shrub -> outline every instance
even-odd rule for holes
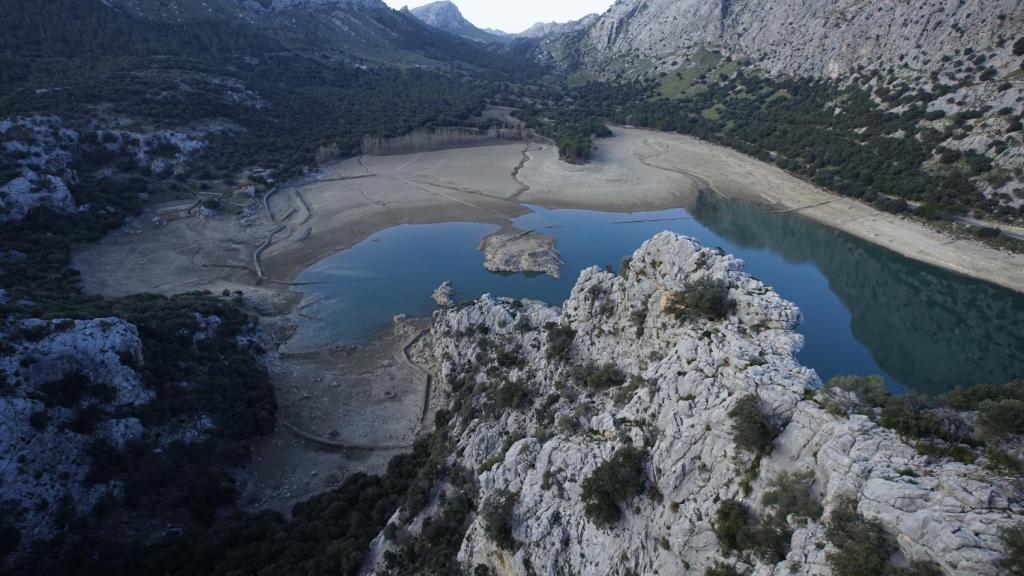
[[[620,505],[623,501],[642,492],[645,482],[643,463],[646,457],[645,451],[637,447],[629,446],[618,450],[610,460],[597,467],[591,475],[582,482],[582,498],[586,502],[585,513],[592,522],[599,527],[608,527],[618,522],[622,514]]]
[[[725,500],[720,503],[713,526],[714,532],[723,551],[729,553],[748,549],[753,543],[753,536],[749,525],[750,521],[750,514],[746,505],[736,500]]]
[[[978,407],[976,424],[979,434],[985,439],[996,439],[1008,435],[1024,434],[1024,402],[1016,399],[1006,399],[999,401],[987,400],[980,403]]]
[[[589,363],[582,366],[574,367],[572,373],[574,380],[581,386],[594,390],[605,390],[623,385],[626,381],[626,376],[619,368],[612,363],[607,363],[599,366],[593,363]]]
[[[899,567],[891,566],[885,576],[944,576],[942,571],[935,563],[920,561],[911,561],[907,567]]]
[[[826,533],[826,537],[836,550],[827,554],[827,560],[834,576],[885,575],[888,571],[890,558],[897,548],[893,539],[879,523],[865,519],[854,511],[851,506],[840,506],[832,514]]]
[[[822,513],[822,506],[813,490],[814,476],[813,472],[783,472],[770,482],[769,490],[763,495],[762,502],[766,507],[775,507],[775,514],[784,519],[791,514],[810,520],[818,520]]]
[[[546,355],[549,360],[566,359],[568,355],[576,335],[576,332],[571,327],[553,324],[545,326],[547,333],[547,340],[548,346]]]
[[[861,401],[871,406],[878,407],[887,404],[891,396],[887,389],[883,378],[876,375],[866,377],[850,375],[840,375],[832,378],[825,384],[825,388],[837,388],[855,393]]]
[[[941,419],[935,415],[926,411],[919,401],[911,397],[904,397],[892,400],[882,409],[879,425],[891,429],[898,433],[901,437],[917,439],[941,435]]]
[[[1024,401],[1024,381],[1019,380],[1002,384],[981,384],[964,389],[958,388],[946,394],[945,401],[948,406],[960,410],[977,410],[981,403],[987,400],[994,401],[999,401],[1007,399],[1015,399]]]
[[[1005,548],[1005,555],[999,562],[999,567],[1003,569],[1008,576],[1024,576],[1024,524],[1019,524],[1013,527],[1003,529],[1000,535],[1003,544]]]
[[[759,401],[756,396],[746,396],[738,401],[734,407],[729,411],[729,415],[733,420],[732,430],[734,441],[739,448],[755,455],[763,455],[770,452],[775,438],[779,431],[768,415],[762,412]]]
[[[706,569],[704,575],[705,576],[739,576],[739,573],[734,566],[720,562],[716,562],[713,566]]]
[[[518,410],[522,408],[529,402],[531,395],[527,387],[521,382],[510,381],[503,384],[494,392],[494,408],[501,410]]]
[[[735,311],[736,302],[729,298],[729,286],[722,280],[705,278],[688,283],[683,289],[672,294],[665,308],[666,312],[678,320],[684,322],[700,319],[719,320],[723,319]]]
[[[989,448],[986,453],[987,461],[986,468],[998,474],[1009,476],[1024,476],[1024,462],[1003,450],[996,448]]]
[[[513,533],[514,525],[513,515],[517,497],[514,493],[502,490],[494,494],[484,503],[482,513],[485,531],[489,538],[502,549],[510,551],[518,545]]]
[[[937,458],[951,458],[959,462],[967,464],[973,463],[976,459],[974,452],[968,447],[964,445],[955,444],[935,443],[921,441],[916,444],[915,448],[918,454],[930,456]]]

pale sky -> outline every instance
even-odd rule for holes
[[[537,22],[565,22],[578,19],[590,13],[602,13],[612,4],[614,0],[453,0],[467,20],[480,28],[492,28],[514,33],[523,31]],[[430,3],[435,0],[384,0],[387,4],[396,9],[407,5],[412,8]]]

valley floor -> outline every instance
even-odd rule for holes
[[[283,414],[277,433],[258,448],[249,504],[282,508],[329,485],[338,474],[381,471],[397,446],[418,434],[424,385],[416,368],[399,361],[407,338],[389,334],[368,345],[364,352],[300,351],[287,341],[304,318],[304,305],[292,282],[304,268],[394,225],[461,221],[509,225],[533,204],[553,208],[580,208],[626,212],[693,206],[700,191],[765,202],[765,212],[796,212],[912,258],[1024,292],[1024,256],[1004,253],[971,240],[961,240],[827,192],[771,166],[728,149],[683,136],[618,127],[613,138],[601,140],[595,163],[579,167],[561,162],[553,145],[515,143],[393,156],[353,158],[328,165],[315,174],[277,190],[246,220],[231,214],[173,220],[163,227],[144,219],[140,233],[117,233],[74,256],[87,291],[114,296],[141,292],[174,293],[193,290],[242,290],[280,346],[273,370]],[[301,432],[315,436],[334,430],[331,439],[383,446],[380,450],[343,450],[302,438]]]

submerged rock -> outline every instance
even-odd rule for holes
[[[562,262],[556,249],[554,237],[537,234],[533,231],[512,230],[502,230],[483,239],[477,249],[485,253],[484,268],[490,271],[516,273],[522,272],[546,274],[559,279]]]
[[[584,271],[562,308],[485,296],[471,305],[437,312],[431,338],[437,371],[436,393],[446,406],[451,469],[471,470],[479,489],[476,512],[458,550],[458,562],[467,573],[484,564],[492,574],[700,574],[718,562],[741,566],[740,573],[760,575],[831,574],[827,557],[836,550],[825,531],[832,512],[848,507],[883,528],[900,548],[896,559],[934,563],[944,574],[996,575],[1003,548],[999,531],[1014,524],[1024,510],[1019,485],[978,465],[926,455],[866,417],[826,409],[818,375],[795,360],[803,338],[792,329],[802,320],[797,307],[742,271],[742,261],[667,231],[642,244],[618,275],[593,268]],[[781,557],[723,551],[715,532],[716,516],[726,501],[740,502],[754,518],[770,508],[762,499],[783,472],[804,473],[821,513],[808,518],[784,517],[786,535]],[[601,512],[584,499],[584,482],[623,448],[632,446],[643,450],[642,490],[629,492]],[[739,446],[730,412],[753,399],[777,436],[767,439],[770,448],[757,457]],[[723,291],[732,304],[721,309],[679,305],[681,292],[694,289],[696,281]],[[413,539],[426,511],[408,510],[394,516],[389,532]],[[496,531],[483,504],[510,497],[515,505],[504,509],[507,531]],[[619,479],[601,488],[613,492],[625,484]],[[376,573],[395,572],[378,559]],[[395,546],[385,538],[377,546]]]

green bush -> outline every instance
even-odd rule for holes
[[[848,506],[840,506],[833,512],[826,531],[826,537],[837,550],[827,553],[827,560],[834,576],[886,575],[889,570],[889,560],[897,548],[894,540],[879,523],[865,519]]]
[[[510,381],[503,384],[494,392],[494,408],[501,410],[517,410],[521,409],[527,405],[531,398],[530,390],[521,382]]]
[[[942,422],[940,418],[926,410],[922,403],[911,397],[892,398],[882,410],[879,425],[896,431],[901,437],[916,439],[939,436],[942,429]]]
[[[666,312],[678,320],[684,322],[700,319],[720,320],[725,318],[735,311],[736,303],[729,296],[729,286],[721,279],[701,278],[686,285],[683,289],[672,294],[665,308]]]
[[[813,472],[783,472],[771,481],[768,489],[762,499],[762,504],[775,509],[775,514],[783,518],[793,514],[806,519],[815,521],[819,519],[823,511],[821,504],[813,489],[813,485],[815,480]]]
[[[546,355],[549,360],[564,360],[568,357],[571,347],[576,335],[575,330],[568,326],[553,324],[553,323],[545,326],[547,333],[547,351]]]
[[[626,381],[626,375],[616,366],[612,363],[607,363],[602,365],[598,365],[593,363],[587,363],[585,365],[574,367],[572,371],[573,377],[577,384],[592,390],[605,390],[623,385]]]
[[[753,536],[750,524],[750,513],[747,506],[741,502],[734,500],[725,500],[719,504],[713,528],[719,544],[723,551],[727,553],[743,551],[753,547]]]
[[[986,400],[980,403],[978,407],[976,424],[979,434],[987,440],[993,440],[1009,435],[1017,435],[1024,434],[1024,402],[1016,399],[1005,399],[1000,401]]]
[[[706,569],[704,575],[705,576],[739,576],[739,573],[734,566],[720,562],[716,562],[713,566]]]
[[[1005,548],[1005,555],[999,562],[999,567],[1003,569],[1008,576],[1024,576],[1024,524],[1017,524],[1016,526],[1002,530],[1000,535],[1002,543]]]
[[[952,408],[959,410],[977,410],[983,401],[997,401],[1012,399],[1024,401],[1024,381],[1018,380],[1002,384],[981,384],[967,388],[959,388],[947,393],[944,399],[946,404]]]
[[[620,504],[625,500],[640,494],[643,490],[645,483],[644,469],[645,451],[636,447],[628,446],[618,450],[610,460],[597,467],[592,474],[582,482],[582,497],[585,503],[585,515],[598,527],[609,527],[618,522],[622,514]]]
[[[502,549],[508,551],[514,550],[518,546],[513,533],[514,525],[513,515],[517,497],[514,493],[502,490],[494,494],[484,503],[482,511],[485,531],[489,538]]]
[[[987,461],[986,468],[998,474],[1009,476],[1019,477],[1024,476],[1024,462],[1005,451],[1001,449],[990,447],[986,452]]]
[[[739,448],[755,455],[764,455],[770,453],[775,439],[779,432],[778,428],[772,421],[770,417],[761,410],[760,403],[756,396],[745,396],[728,412],[733,421],[732,430],[734,441]]]
[[[891,396],[887,389],[883,378],[876,375],[866,377],[851,375],[839,375],[832,378],[825,384],[825,388],[836,388],[855,393],[860,400],[870,406],[881,407],[888,403]]]

